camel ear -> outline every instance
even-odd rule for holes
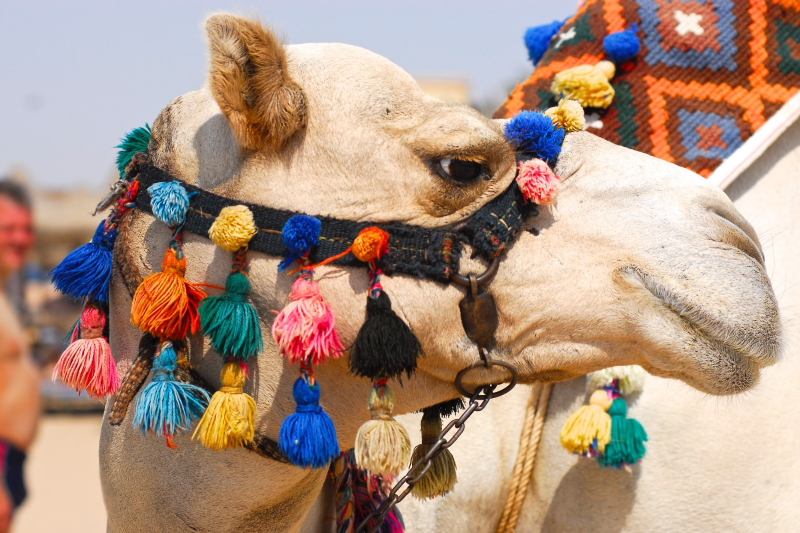
[[[305,98],[302,89],[291,77],[288,71],[285,50],[273,33],[265,29],[257,22],[226,14],[214,14],[207,19],[205,26],[209,41],[210,57],[209,85],[212,93],[222,111],[227,118],[237,140],[244,148],[252,150],[278,149],[305,124],[306,114]]]

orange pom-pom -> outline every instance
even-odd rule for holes
[[[140,329],[162,339],[181,340],[189,333],[196,333],[200,328],[198,309],[199,302],[207,296],[203,291],[185,279],[185,258],[178,259],[172,250],[168,250],[165,254],[161,272],[152,274],[146,277],[137,289],[133,299],[131,310],[131,322]]]
[[[362,262],[370,262],[380,258],[388,252],[389,241],[389,234],[376,226],[363,229],[353,241],[352,250],[353,255]]]

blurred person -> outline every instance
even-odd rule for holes
[[[38,373],[31,359],[30,348],[24,335],[22,326],[5,290],[9,277],[23,266],[28,252],[34,241],[31,206],[27,192],[21,185],[9,180],[0,180],[0,470],[0,523],[0,533],[8,532],[14,511],[27,496],[23,478],[23,465],[27,451],[33,441],[40,413],[39,379]]]

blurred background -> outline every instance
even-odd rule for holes
[[[489,116],[504,100],[509,91],[532,71],[522,39],[526,27],[568,17],[575,10],[574,1],[430,1],[378,2],[339,0],[234,2],[197,0],[126,2],[36,2],[0,2],[0,177],[10,177],[26,185],[33,197],[36,244],[24,269],[11,278],[6,291],[21,315],[37,366],[41,369],[44,415],[26,466],[29,496],[15,518],[13,532],[105,532],[105,516],[99,479],[98,450],[102,405],[50,381],[53,365],[66,345],[64,337],[80,313],[80,305],[62,298],[50,287],[47,273],[71,250],[90,240],[98,221],[89,215],[117,176],[114,164],[118,139],[131,129],[151,122],[173,98],[200,87],[207,73],[207,57],[202,22],[209,13],[223,10],[257,18],[283,36],[287,43],[340,42],[361,46],[387,57],[414,76],[426,92],[438,98],[468,104]]]

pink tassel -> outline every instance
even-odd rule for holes
[[[533,159],[520,163],[516,181],[526,200],[541,205],[551,205],[555,202],[558,191],[559,177],[555,175],[546,162],[540,159]]]
[[[292,362],[319,364],[331,357],[337,357],[343,348],[335,329],[335,320],[330,306],[325,302],[320,294],[318,285],[312,280],[299,276],[292,285],[291,300],[277,316],[272,326],[272,335],[282,354]]]
[[[55,367],[53,375],[54,382],[58,378],[64,383],[80,391],[85,390],[90,397],[101,400],[107,395],[116,393],[120,386],[120,382],[115,363],[107,340],[102,335],[105,322],[105,316],[102,310],[91,305],[87,305],[83,311],[80,322],[80,339],[73,332],[73,341],[63,353]]]

